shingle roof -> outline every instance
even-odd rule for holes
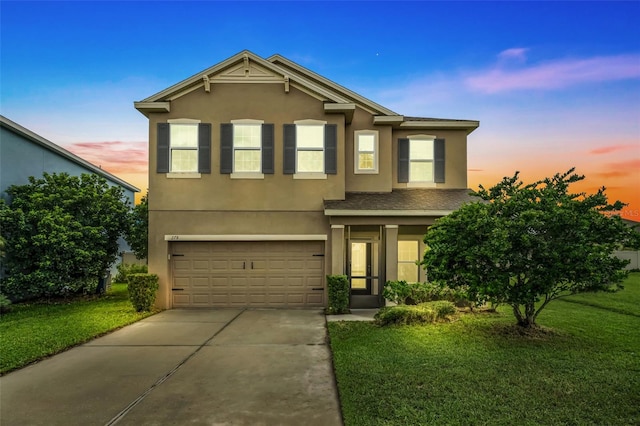
[[[478,201],[478,197],[471,197],[469,189],[455,189],[419,188],[414,189],[396,189],[389,193],[379,193],[347,192],[344,200],[324,200],[325,214],[330,215],[340,215],[347,214],[356,215],[360,212],[371,214],[378,212],[384,215],[415,215],[419,216],[430,215],[442,215],[460,208],[464,203]]]

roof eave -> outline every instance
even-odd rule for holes
[[[420,217],[439,217],[451,214],[454,210],[374,210],[340,209],[325,209],[324,214],[327,216],[364,216],[368,217],[375,216],[398,216],[407,217],[411,216]]]
[[[170,102],[146,102],[142,101],[140,102],[134,102],[134,107],[136,109],[147,117],[148,117],[149,113],[165,113],[170,112]]]
[[[379,125],[391,125],[395,128],[402,129],[424,129],[426,130],[441,129],[466,130],[468,134],[472,132],[479,127],[479,121],[471,120],[405,120],[404,116],[399,115],[397,116],[374,116],[374,124]]]
[[[287,67],[295,70],[308,78],[319,82],[337,92],[338,95],[345,96],[382,114],[389,115],[398,115],[395,112],[357,93],[352,91],[347,88],[300,65],[278,54],[274,54],[266,59],[266,61],[276,64],[279,62]]]
[[[345,115],[345,120],[346,124],[351,124],[353,119],[354,114],[357,106],[353,103],[324,103],[324,111],[327,113],[336,113],[340,114],[341,113]]]

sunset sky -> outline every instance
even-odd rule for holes
[[[480,120],[480,127],[468,137],[469,187],[489,186],[519,170],[526,183],[574,167],[588,178],[577,190],[592,192],[605,185],[610,199],[628,203],[621,216],[638,221],[640,217],[640,2],[175,2],[0,2],[0,113],[8,118],[147,191],[147,120],[132,104],[246,49],[264,57],[280,54],[399,113],[414,116]]]

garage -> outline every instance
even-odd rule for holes
[[[200,241],[198,242],[172,242],[170,246],[170,254],[172,277],[172,307],[324,307],[324,241]]]

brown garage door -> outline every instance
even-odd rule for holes
[[[172,293],[173,307],[324,307],[324,241],[286,241],[280,242],[270,241],[268,242],[173,242],[170,248],[172,264],[173,285]]]

